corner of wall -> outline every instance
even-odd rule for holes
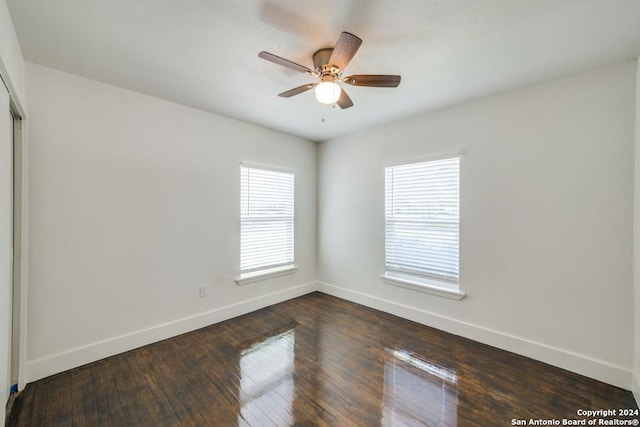
[[[316,207],[315,218],[315,240],[316,244],[315,253],[315,273],[317,279],[320,275],[320,239],[321,235],[320,226],[320,184],[320,175],[321,161],[320,156],[321,146],[322,142],[316,142],[315,149],[316,174],[315,203]]]

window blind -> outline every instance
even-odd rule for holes
[[[385,270],[432,278],[456,284],[458,283],[459,250],[459,157],[389,167],[385,168]]]
[[[294,260],[294,174],[276,171],[241,166],[241,273],[247,273],[255,271],[293,264]]]

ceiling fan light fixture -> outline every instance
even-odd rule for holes
[[[324,48],[317,51],[313,54],[314,70],[265,51],[261,51],[258,56],[263,59],[284,67],[300,72],[319,79],[319,83],[309,83],[278,94],[279,97],[289,98],[314,88],[317,101],[324,104],[336,105],[343,110],[354,106],[353,102],[345,90],[335,83],[340,82],[354,86],[383,87],[397,87],[401,79],[400,75],[383,75],[363,74],[341,77],[343,72],[359,48],[362,42],[360,38],[350,33],[343,31],[333,48]]]
[[[327,104],[335,104],[340,97],[341,91],[341,87],[335,83],[330,81],[324,81],[315,86],[315,92],[316,98],[320,103]]]

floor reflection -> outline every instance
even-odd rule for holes
[[[385,349],[384,382],[384,388],[382,426],[421,426],[425,425],[434,426],[457,426],[458,389],[456,371],[429,362],[405,350],[395,349]]]
[[[294,329],[269,338],[242,351],[240,356],[240,399],[241,409],[239,417],[239,425],[265,425],[265,416],[278,426],[291,426],[294,422],[292,414],[294,394],[293,374],[294,370],[294,353],[295,341]]]

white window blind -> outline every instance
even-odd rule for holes
[[[246,273],[294,264],[294,174],[276,171],[241,166],[241,273]]]
[[[385,168],[385,270],[391,272],[395,272],[435,279],[458,285],[459,249],[459,157],[424,162],[389,167]]]

